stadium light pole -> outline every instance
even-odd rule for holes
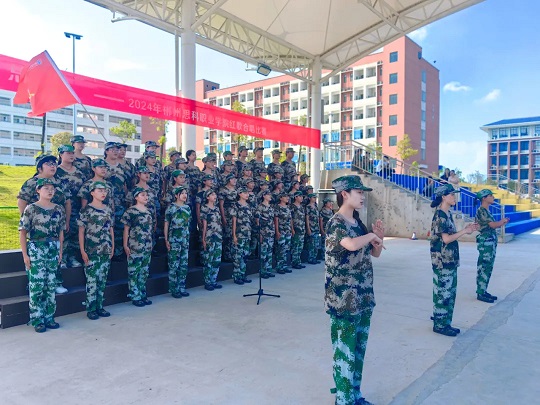
[[[80,40],[83,36],[81,35],[67,32],[63,32],[67,39],[71,38],[72,40],[72,67],[73,65],[72,71],[75,75],[75,42],[76,40]],[[73,107],[73,135],[76,135],[77,131],[77,116],[76,103]]]

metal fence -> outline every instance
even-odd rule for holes
[[[18,226],[20,217],[18,207],[0,207],[0,251],[7,250],[18,249],[20,248]]]

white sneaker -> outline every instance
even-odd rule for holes
[[[66,263],[65,262],[61,262],[60,264],[60,268],[62,269],[66,269],[67,267]]]
[[[64,287],[61,285],[57,287],[56,288],[55,290],[56,294],[64,294],[68,292],[68,290]]]
[[[83,264],[77,261],[78,260],[73,260],[71,263],[71,267],[83,267]]]

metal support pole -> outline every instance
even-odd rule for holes
[[[196,56],[195,33],[191,27],[195,20],[195,0],[184,0],[182,3],[182,27],[184,30],[181,36],[181,88],[183,97],[194,100],[196,97],[195,89],[196,71]],[[196,150],[196,127],[190,124],[182,123],[182,151],[185,152],[190,149]]]
[[[317,56],[313,63],[312,72],[313,81],[311,95],[312,95],[311,102],[311,128],[316,129],[320,131],[321,127],[321,73],[322,73],[320,57]],[[320,145],[321,139],[319,139],[319,148],[311,148],[311,163],[310,167],[311,175],[311,183],[314,188],[314,192],[318,192],[320,185],[320,172],[321,152]]]

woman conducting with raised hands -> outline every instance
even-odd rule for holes
[[[360,219],[357,210],[363,207],[365,198],[364,192],[373,190],[362,184],[361,178],[355,175],[341,176],[331,183],[336,192],[339,210],[329,221],[326,228],[325,257],[325,310],[330,315],[331,325],[331,339],[334,352],[333,361],[333,373],[335,384],[336,404],[348,404],[370,405],[368,401],[363,398],[360,390],[364,358],[368,337],[371,317],[375,303],[373,288],[373,269],[371,257],[379,257],[383,248],[384,229],[381,221],[377,220],[371,233]]]
[[[456,198],[455,193],[459,192],[450,184],[443,184],[435,189],[435,198],[431,204],[432,209],[437,207],[432,220],[430,244],[430,250],[433,273],[433,332],[448,336],[456,336],[460,330],[451,326],[456,296],[457,278],[457,269],[459,265],[459,246],[457,240],[462,236],[478,230],[478,225],[474,223],[469,224],[465,228],[458,232],[454,223],[450,208],[456,204]]]

